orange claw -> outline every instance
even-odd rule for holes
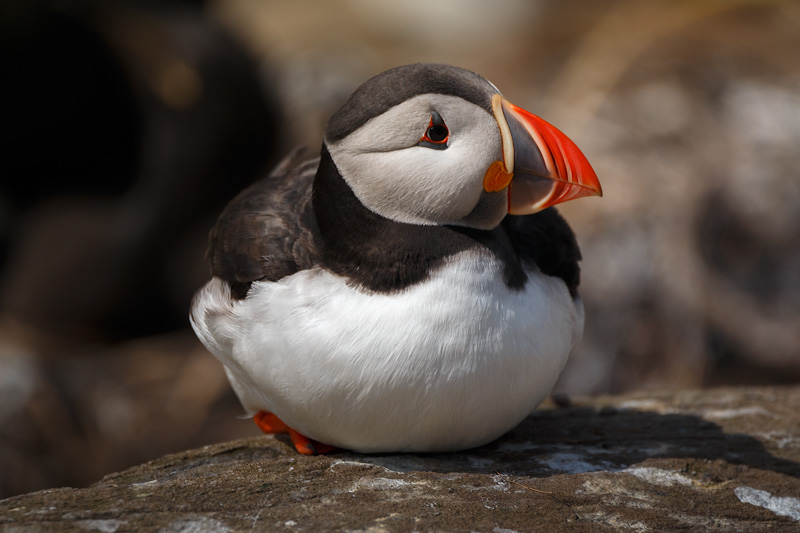
[[[283,433],[288,433],[298,453],[307,455],[326,454],[336,450],[336,448],[310,439],[289,427],[285,423],[272,413],[264,411],[260,411],[253,417],[254,421],[262,431],[268,434]]]

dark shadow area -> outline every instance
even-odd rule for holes
[[[4,82],[0,90],[1,134],[0,235],[0,311],[55,335],[88,339],[115,340],[185,328],[190,296],[209,275],[203,257],[207,232],[226,201],[268,169],[280,154],[279,107],[268,81],[262,80],[262,69],[234,38],[202,13],[199,2],[90,1],[73,2],[11,0],[0,11],[0,51]]]
[[[731,464],[771,471],[800,479],[800,463],[772,455],[759,440],[746,434],[726,433],[720,426],[697,416],[681,414],[669,414],[608,408],[569,407],[537,412],[526,419],[517,427],[497,441],[480,448],[453,454],[407,454],[361,455],[343,454],[342,458],[377,465],[397,472],[430,471],[445,473],[497,473],[542,478],[563,474],[576,474],[599,471],[617,472],[651,459],[686,459],[715,461],[721,460]]]

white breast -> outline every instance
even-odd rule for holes
[[[376,294],[349,285],[345,279],[320,269],[305,270],[276,282],[255,282],[246,300],[230,302],[226,284],[214,278],[198,294],[192,308],[192,324],[201,340],[224,365],[233,386],[248,411],[272,411],[291,427],[317,441],[357,451],[432,451],[466,449],[489,442],[515,426],[546,397],[583,331],[583,311],[580,300],[573,300],[562,280],[531,271],[524,291],[509,290],[498,275],[500,266],[488,255],[466,252],[455,256],[427,280],[397,294]]]

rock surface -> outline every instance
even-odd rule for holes
[[[586,398],[555,398],[499,441],[465,453],[364,455],[342,452],[327,456],[298,456],[283,438],[267,436],[224,443],[171,455],[108,477],[87,489],[65,488],[40,491],[0,501],[0,531],[115,531],[148,530],[196,532],[268,530],[283,531],[508,531],[703,530],[736,531],[800,531],[800,387],[729,389]]]

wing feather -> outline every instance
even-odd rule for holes
[[[244,298],[252,282],[258,280],[275,281],[315,265],[318,257],[317,245],[318,231],[311,204],[311,190],[319,159],[303,160],[303,153],[298,150],[289,155],[267,176],[244,190],[227,205],[210,233],[207,255],[213,275],[229,283],[233,298]]]

